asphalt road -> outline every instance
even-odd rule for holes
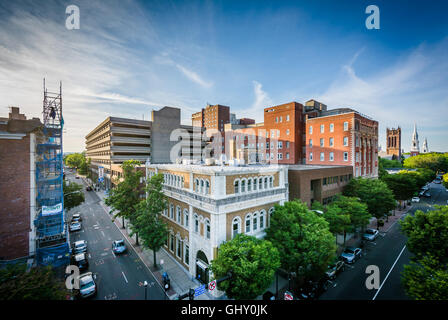
[[[373,300],[405,300],[410,299],[406,295],[401,284],[401,273],[404,269],[404,265],[408,264],[412,255],[406,248],[406,237],[401,233],[399,223],[397,222],[387,230],[380,230],[380,236],[373,242],[368,242],[363,249],[364,254],[363,257],[352,265],[348,265],[345,271],[341,273],[335,281],[330,289],[320,296],[320,300]],[[413,207],[407,214],[413,214],[418,209],[425,211],[433,209],[433,205],[447,205],[448,193],[442,185],[431,183],[430,188],[431,198],[421,198],[420,203],[414,203]],[[380,288],[368,290],[365,284],[368,275],[365,269],[370,265],[377,265],[380,271]]]
[[[97,280],[98,294],[92,299],[105,300],[140,300],[145,299],[145,289],[143,285],[144,280],[148,282],[147,295],[147,300],[165,300],[166,296],[163,290],[156,281],[151,273],[138,256],[130,245],[123,236],[117,226],[112,222],[110,217],[99,203],[101,201],[94,191],[85,191],[85,184],[83,187],[85,198],[85,202],[81,205],[71,210],[68,214],[69,219],[75,213],[80,213],[82,218],[82,230],[70,233],[70,243],[80,240],[87,240],[87,251],[90,271],[97,275]],[[112,240],[125,239],[128,250],[127,253],[116,256],[111,250]],[[79,184],[83,184],[82,179],[75,179],[73,174],[66,172],[66,178]]]

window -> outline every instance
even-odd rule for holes
[[[324,161],[325,160],[324,153],[325,152],[321,152],[320,155],[320,161]]]
[[[269,149],[269,142],[266,142],[266,149]]]
[[[269,177],[269,184],[270,188],[273,188],[273,177],[271,177],[273,176]]]
[[[313,159],[313,154],[311,151],[309,154],[309,161],[312,161]]]
[[[348,152],[344,152],[343,155],[343,157],[344,161],[348,161]]]
[[[270,155],[270,159],[273,160],[274,158],[274,153],[271,153]]]
[[[329,157],[329,159],[330,161],[334,161],[334,152],[330,152]]]
[[[253,190],[256,191],[257,189],[257,181],[256,177],[253,181]]]
[[[249,179],[247,182],[247,191],[250,192],[252,191],[252,179]]]
[[[343,123],[343,125],[344,131],[348,131],[348,122],[347,121]]]
[[[262,179],[261,177],[259,180],[259,190],[261,190],[263,188]]]
[[[177,213],[176,211],[177,215],[176,213],[177,219],[177,223],[181,224],[181,209],[178,205],[176,208]]]
[[[173,253],[174,251],[174,235],[171,234],[170,237],[170,249]]]
[[[360,155],[359,152],[356,152],[356,162],[359,162]]]
[[[210,239],[210,221],[208,219],[205,221],[206,231],[206,239]]]
[[[239,180],[235,180],[234,183],[234,191],[235,195],[237,193],[239,193]]]
[[[258,217],[257,213],[254,213],[253,218],[253,231],[256,231],[258,227]]]
[[[348,146],[348,137],[344,137],[343,140],[343,146]]]
[[[290,119],[289,115],[286,115],[286,121],[290,121]]]
[[[186,208],[184,211],[184,224],[187,229],[189,226],[189,212]]]
[[[177,239],[177,247],[176,254],[178,258],[181,258],[182,254],[182,241],[179,239]]]
[[[173,219],[174,219],[174,205],[172,204],[170,204],[170,218]]]
[[[283,154],[282,153],[278,153],[277,156],[278,160],[282,160],[283,158]]]
[[[195,179],[195,192],[199,192],[199,180],[197,179]]]
[[[288,150],[290,146],[290,142],[288,141],[286,141],[286,147]]]
[[[205,185],[205,193],[208,194],[209,194],[210,184],[208,180],[206,180]]]
[[[185,264],[188,265],[189,265],[189,247],[186,243],[185,245],[184,260]]]
[[[320,147],[324,147],[324,138],[320,138]]]
[[[277,143],[277,147],[278,149],[282,149],[283,144],[282,141],[278,141]]]
[[[246,180],[242,180],[241,183],[241,192],[244,193],[245,192],[245,188]]]
[[[329,127],[330,132],[334,132],[334,125],[332,122]]]
[[[195,230],[193,230],[197,233],[199,233],[199,219],[197,215],[197,214],[194,215],[195,225]]]
[[[312,147],[313,145],[313,140],[311,139],[309,139],[309,147]]]
[[[309,126],[309,134],[312,134],[313,132],[313,127],[311,126]]]
[[[290,159],[290,155],[288,151],[286,154],[286,159]]]
[[[334,138],[329,138],[329,146],[332,147],[334,146]]]
[[[240,234],[240,222],[239,218],[234,218],[232,224],[232,238],[234,238],[239,232]]]
[[[282,122],[282,116],[280,116],[280,122]]]
[[[250,232],[251,228],[251,218],[250,214],[246,216],[245,221],[245,232],[248,233]]]
[[[323,133],[324,133],[324,124],[320,125],[320,132]]]
[[[259,223],[260,225],[260,229],[263,229],[265,224],[264,221],[265,217],[265,213],[266,212],[262,211],[260,213],[259,221],[260,219]]]
[[[276,123],[278,123],[278,117],[276,117],[275,120]]]
[[[266,176],[264,179],[264,189],[267,189],[268,187],[268,179]]]

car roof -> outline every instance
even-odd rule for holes
[[[85,254],[86,253],[80,253],[75,255],[75,260],[77,261],[84,260],[86,259]]]
[[[92,274],[92,272],[87,272],[89,273],[81,274],[78,279],[81,285],[84,284],[91,282],[94,282]]]
[[[80,213],[76,213],[72,215],[74,216],[72,217],[80,216]]]
[[[86,241],[84,240],[79,240],[74,243],[76,245],[85,244]]]
[[[122,239],[120,240],[115,240],[114,243],[118,244],[123,243],[124,245],[124,240]]]

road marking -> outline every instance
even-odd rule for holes
[[[123,271],[122,272],[123,276],[126,282],[127,284],[128,282],[128,281]]]
[[[103,231],[101,231],[101,232],[103,236],[104,238],[105,236],[105,235]]]
[[[382,288],[382,287],[386,281],[389,275],[398,261],[404,251],[406,247],[406,245],[405,245],[398,256],[388,273],[385,278],[383,282],[380,286],[378,290],[372,300],[375,300],[378,294]]]

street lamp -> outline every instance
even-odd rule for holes
[[[145,291],[145,300],[147,300],[147,291],[148,283],[145,279],[144,283]]]

